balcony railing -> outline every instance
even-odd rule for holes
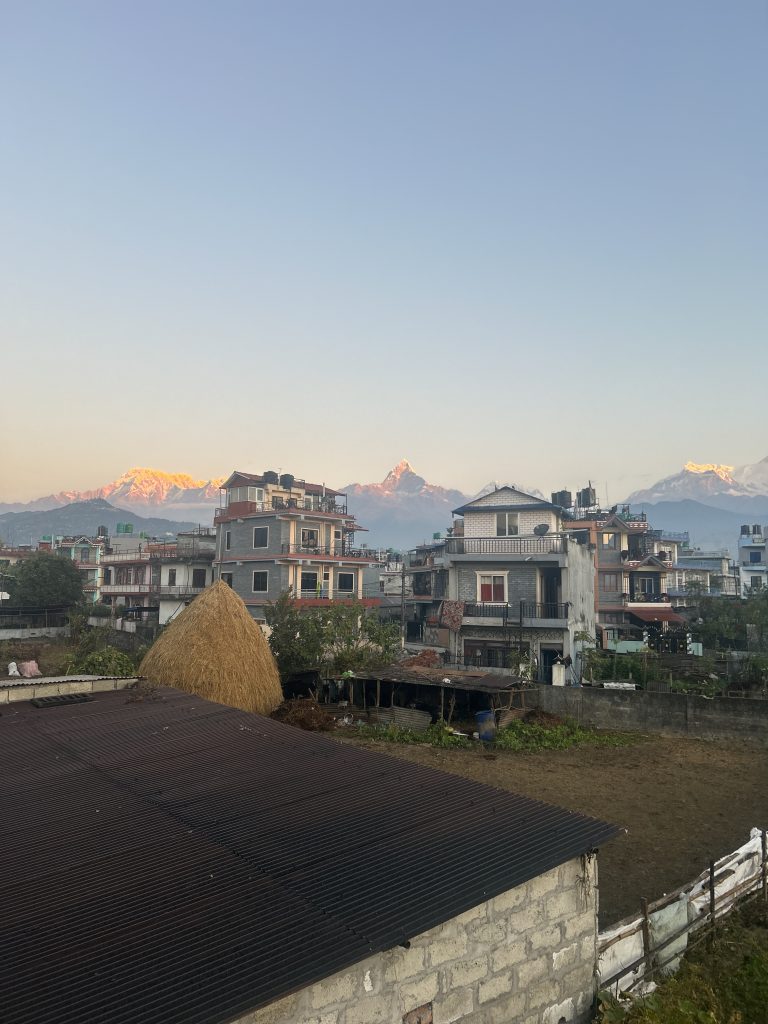
[[[311,499],[311,503],[297,498],[275,498],[264,501],[246,501],[234,502],[226,506],[219,507],[215,510],[214,522],[221,517],[245,516],[258,513],[290,512],[294,513],[301,512],[326,515],[347,516],[347,505],[338,503],[330,498]]]
[[[139,584],[106,584],[101,586],[101,592],[106,595],[135,594],[146,594],[150,592],[151,588],[150,583],[143,583]]]
[[[669,595],[667,592],[661,593],[645,593],[637,591],[630,595],[626,595],[628,599],[628,604],[646,604],[650,603],[657,604],[664,604],[669,603]]]
[[[464,617],[487,618],[503,619],[507,621],[519,623],[522,614],[523,621],[527,619],[548,620],[568,620],[569,602],[519,602],[515,604],[509,604],[494,602],[467,602],[464,607]]]
[[[204,586],[187,586],[182,585],[178,586],[166,586],[152,587],[151,590],[161,598],[177,598],[181,599],[194,597],[202,593],[205,588]]]
[[[372,562],[386,563],[387,552],[364,548],[353,549],[320,545],[298,545],[282,544],[281,549],[281,555],[299,555],[312,558],[335,558],[368,560]]]
[[[445,543],[447,553],[455,555],[496,554],[544,555],[565,553],[567,549],[567,536],[555,534],[551,536],[531,536],[480,538],[468,537],[447,539]]]

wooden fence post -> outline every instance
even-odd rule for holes
[[[644,967],[644,980],[649,982],[652,971],[652,959],[651,950],[650,929],[648,909],[648,902],[646,898],[641,898],[641,905],[642,923],[641,921],[643,950],[645,960]]]

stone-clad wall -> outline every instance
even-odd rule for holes
[[[389,950],[240,1019],[236,1024],[400,1024],[404,1015],[431,1001],[434,1024],[570,1024],[587,1020],[594,993],[594,971],[596,959],[597,875],[595,858],[577,858],[412,939],[409,947]]]

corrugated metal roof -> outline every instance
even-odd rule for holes
[[[140,700],[124,691],[97,695],[94,702],[40,713],[26,704],[13,705],[0,719],[0,858],[4,869],[0,878],[0,1004],[5,1024],[210,1024],[225,1022],[404,941],[613,837],[619,830],[605,823],[378,753],[366,751],[170,690]]]

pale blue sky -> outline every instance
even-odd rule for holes
[[[748,463],[768,454],[765,378],[768,143],[766,137],[768,8],[750,0],[426,2],[35,2],[1,3],[0,309],[3,338],[0,402],[0,500],[25,499],[60,488],[97,486],[135,464],[207,476],[274,466],[337,484],[378,479],[404,455],[431,481],[472,491],[493,477],[547,490],[592,479],[614,500],[679,468],[685,460]]]

